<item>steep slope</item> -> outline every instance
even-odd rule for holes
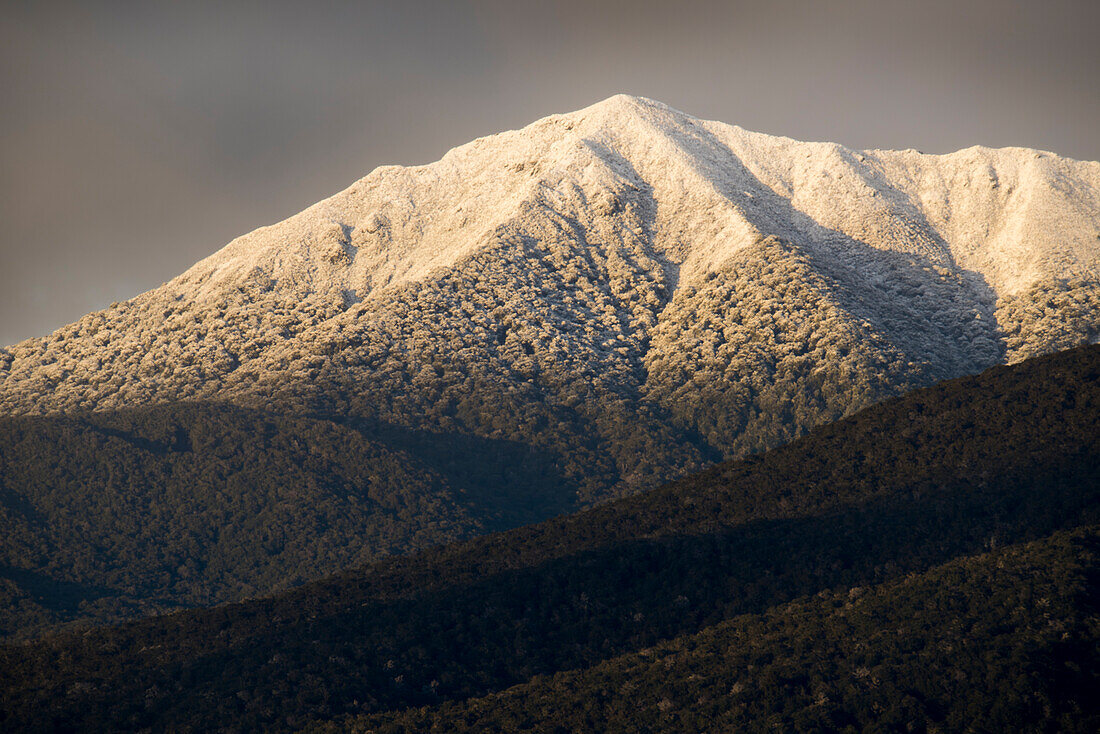
[[[667,487],[542,524],[385,561],[268,600],[180,614],[0,649],[0,724],[10,729],[287,729],[305,724],[307,719],[385,712],[482,696],[551,673],[585,668],[723,623],[750,630],[760,621],[735,619],[818,593],[889,583],[968,555],[1100,522],[1100,345],[1064,352],[937,385],[876,406],[763,455],[721,465]],[[1060,630],[1084,642],[1095,641],[1094,608],[1079,605],[1073,589],[1095,581],[1094,546],[1056,538],[1052,545],[980,561],[969,578],[968,562],[929,577],[872,592],[875,598],[934,604],[943,599],[977,620],[968,645],[956,652],[965,671],[1041,676],[1041,683],[1077,685],[1096,672],[987,661],[986,652],[1023,649],[1033,631],[1042,635],[1039,654],[1050,648],[1046,620],[1092,626]],[[1026,598],[1033,588],[1011,576],[1053,562],[1035,578],[1058,592],[1017,611],[926,590],[940,579],[962,579]],[[783,635],[801,640],[821,625],[830,604],[809,600],[776,613],[780,621],[777,642],[761,654],[790,659]],[[942,615],[929,613],[930,636],[913,632],[914,646],[938,645]],[[993,703],[1002,688],[991,678],[973,687],[979,707]],[[1082,700],[1052,695],[1059,711],[1035,715],[1046,722]],[[876,649],[904,668],[908,659],[886,644]],[[940,677],[929,691],[941,696]],[[1005,561],[1005,575],[990,570]]]
[[[560,457],[578,505],[643,489],[717,460],[773,446],[892,394],[997,364],[1097,339],[1100,308],[1100,167],[1030,150],[972,148],[949,155],[850,150],[828,143],[802,143],[693,118],[650,100],[619,95],[594,106],[460,146],[427,167],[381,167],[346,190],[287,220],[242,237],[160,288],[0,353],[0,410],[13,414],[116,408],[193,398],[364,417],[412,428],[515,441]]]
[[[1093,527],[971,557],[887,584],[822,592],[756,615],[746,615],[589,668],[539,678],[491,696],[329,724],[306,726],[309,731],[395,732],[722,731],[967,731],[978,725],[988,731],[1093,733],[1100,724],[1100,703],[1093,694],[1100,682],[1100,527]]]

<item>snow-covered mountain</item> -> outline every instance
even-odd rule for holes
[[[0,350],[0,411],[10,414],[117,408],[189,398],[364,416],[409,428],[519,442],[564,456],[562,469],[584,500],[629,492],[712,461],[779,443],[893,393],[1098,338],[1100,331],[1100,165],[1033,150],[970,148],[944,156],[907,151],[854,151],[832,143],[803,143],[688,116],[652,100],[620,95],[575,113],[551,116],[518,130],[478,139],[423,167],[383,167],[294,217],[240,237],[167,284],[42,337]]]

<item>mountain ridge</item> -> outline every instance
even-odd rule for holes
[[[214,439],[244,448],[252,410],[286,429],[317,435],[319,452],[360,445],[375,469],[398,464],[412,446],[416,471],[369,484],[355,466],[340,468],[346,488],[307,471],[316,502],[338,519],[346,502],[391,485],[397,505],[443,508],[437,518],[404,517],[374,504],[378,516],[364,516],[363,533],[300,549],[303,573],[329,573],[344,564],[538,520],[645,491],[713,464],[779,446],[819,426],[911,389],[1100,339],[1100,166],[1022,149],[969,149],[948,155],[850,150],[831,143],[801,143],[694,118],[650,100],[619,96],[579,111],[473,141],[422,167],[384,167],[290,219],[243,236],[156,290],[0,352],[0,416],[51,416],[26,443],[25,482],[0,485],[3,510],[14,516],[61,485],[73,491],[55,504],[73,511],[85,492],[99,510],[107,497],[164,499],[161,486],[202,467],[199,497],[217,496],[220,481],[286,489],[258,457],[225,466]],[[122,474],[77,467],[51,451],[84,451],[89,413],[105,424],[130,426],[109,448],[129,468]],[[164,426],[212,438],[193,466],[142,449],[143,441],[161,441]],[[207,583],[244,594],[256,579],[207,578],[186,599],[210,599]],[[237,568],[266,543],[261,532],[231,547]],[[280,463],[301,455],[290,434],[271,441]],[[12,545],[13,571],[41,573],[59,583],[51,566],[30,568]],[[296,495],[286,516],[312,512],[311,502]],[[64,517],[45,534],[73,541]],[[186,557],[158,569],[172,584]],[[170,520],[185,504],[160,507]],[[228,504],[252,502],[242,490]],[[538,477],[520,486],[515,473]]]
[[[812,256],[863,265],[881,249],[922,260],[922,268],[947,269],[933,278],[955,278],[963,291],[981,290],[976,274],[993,293],[971,293],[987,322],[994,316],[990,296],[1013,298],[1046,279],[1099,281],[1100,163],[1076,162],[1039,151],[974,147],[938,157],[907,151],[853,151],[831,143],[804,143],[695,119],[654,101],[619,95],[575,113],[550,116],[519,130],[481,138],[452,150],[435,163],[412,167],[385,166],[297,215],[242,236],[162,286],[126,303],[162,313],[182,301],[194,311],[209,299],[221,310],[249,307],[236,290],[275,291],[285,309],[293,300],[295,320],[260,319],[261,325],[278,333],[268,345],[259,328],[221,329],[215,321],[198,335],[204,353],[214,357],[215,392],[247,392],[247,386],[226,378],[271,347],[301,339],[310,331],[336,328],[331,319],[353,321],[363,314],[361,302],[440,274],[479,254],[508,243],[509,229],[546,236],[545,228],[523,218],[534,214],[574,216],[581,230],[566,234],[612,254],[626,255],[630,267],[603,275],[613,292],[616,276],[634,289],[647,290],[642,279],[656,282],[655,292],[641,297],[666,303],[679,288],[696,285],[740,250],[771,237],[795,244]],[[4,350],[5,397],[34,373],[33,354],[44,341],[31,339]],[[47,412],[72,404],[60,395],[4,400],[4,412]],[[99,319],[94,314],[55,333],[70,341],[86,337]],[[73,385],[76,397],[90,391],[69,370],[54,387]],[[92,390],[99,403],[118,404],[117,394]],[[219,343],[237,346],[245,336],[259,349],[218,349]],[[260,371],[277,370],[281,353],[262,361]],[[646,315],[621,303],[615,306],[635,317]],[[145,324],[161,335],[173,324]],[[58,356],[79,356],[71,343]],[[78,358],[72,366],[96,372]]]

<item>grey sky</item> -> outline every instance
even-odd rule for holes
[[[1100,2],[965,0],[810,2],[755,0],[740,2],[405,2],[328,5],[316,3],[5,3],[0,16],[0,344],[46,333],[86,313],[161,284],[246,230],[277,221],[336,191],[380,164],[425,163],[469,139],[525,124],[546,114],[577,109],[621,91],[651,97],[698,116],[801,139],[832,140],[853,147],[909,148],[941,153],[975,144],[1035,146],[1080,159],[1100,160]]]

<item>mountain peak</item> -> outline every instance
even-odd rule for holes
[[[589,107],[466,143],[426,166],[384,166],[287,220],[242,236],[162,287],[0,355],[0,409],[18,413],[196,397],[249,401],[288,389],[296,399],[324,369],[346,381],[339,391],[374,391],[398,424],[427,392],[446,402],[438,383],[451,373],[483,375],[572,411],[585,394],[615,395],[627,405],[675,411],[701,397],[732,414],[767,400],[793,385],[860,374],[858,387],[842,386],[797,426],[770,426],[769,443],[893,391],[1096,337],[1100,297],[1100,166],[1024,149],[972,148],[942,157],[907,151],[854,151],[832,143],[806,143],[697,119],[645,97],[618,94]],[[723,454],[754,429],[747,418],[699,429]]]
[[[596,113],[609,114],[623,114],[634,115],[658,113],[666,114],[670,113],[685,118],[695,119],[690,116],[656,100],[641,96],[619,93],[598,102],[571,114],[576,115],[584,115]]]

